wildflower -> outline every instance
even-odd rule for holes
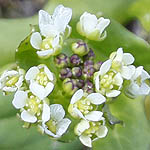
[[[88,95],[84,95],[84,93],[82,89],[78,89],[80,90],[76,91],[74,95],[72,96],[69,107],[68,106],[68,111],[71,115],[72,116],[75,118],[80,118],[87,119],[91,121],[99,121],[99,120],[101,117],[103,113],[99,111],[96,111],[96,106],[101,104],[105,102],[106,100],[104,96],[103,96],[99,93],[92,93]]]
[[[81,35],[86,37],[87,39],[92,40],[99,41],[105,39],[106,35],[107,35],[106,31],[104,31],[107,26],[109,25],[110,21],[109,19],[105,19],[102,17],[101,16],[98,20],[97,17],[95,15],[85,12],[84,13],[80,18],[80,20],[77,24],[77,30]]]
[[[43,109],[43,103],[47,103],[46,99],[44,100],[39,99],[38,97],[34,95],[29,91],[22,91],[20,90],[15,93],[14,98],[12,102],[13,106],[17,109],[21,109],[21,119],[26,122],[33,123],[37,122],[39,116],[40,116]]]
[[[38,97],[42,100],[49,95],[52,91],[54,87],[54,83],[53,85],[54,80],[54,76],[52,72],[48,69],[46,65],[40,65],[36,67],[36,66],[30,68],[27,72],[25,76],[25,78],[28,82],[29,80],[30,85],[29,87],[31,91],[34,95]]]
[[[9,70],[3,71],[5,72],[1,75],[0,80],[0,88],[3,92],[4,90],[4,93],[10,92],[14,92],[21,88],[21,87],[23,84],[25,71],[22,69],[19,68],[14,70]]]
[[[90,121],[86,120],[81,120],[80,123],[78,123],[74,130],[76,135],[78,135],[80,140],[82,143],[84,145],[88,147],[92,147],[92,142],[100,138],[104,138],[107,134],[108,130],[106,126],[105,125],[105,120],[102,116],[101,119],[101,120],[97,122]]]
[[[131,78],[130,83],[129,87],[128,85],[126,89],[126,94],[129,96],[133,98],[135,98],[140,95],[148,95],[150,91],[150,87],[147,82],[148,79],[150,79],[150,75],[144,70],[142,66],[138,67],[135,70],[135,72]]]
[[[132,65],[130,64],[133,64],[134,60],[134,57],[129,53],[123,53],[123,49],[121,48],[117,48],[119,49],[115,52],[113,52],[110,56],[111,61],[112,59],[112,69],[116,70],[116,71],[121,73],[122,77],[128,80],[130,79],[133,74],[135,70],[135,67]]]
[[[107,96],[108,97],[115,97],[119,95],[120,94],[120,90],[122,86],[123,82],[123,79],[120,73],[115,71],[116,70],[111,69],[112,61],[110,60],[108,60],[104,62],[101,66],[99,71],[94,73],[94,79],[96,91],[101,93],[102,94]]]
[[[38,32],[34,32],[31,36],[30,42],[33,48],[34,48],[38,50],[37,52],[38,56],[43,58],[47,58],[52,55],[56,55],[59,54],[62,47],[63,40],[63,36],[66,34],[69,36],[71,32],[71,28],[68,24],[70,20],[72,15],[72,11],[70,8],[66,8],[62,5],[59,5],[55,10],[52,16],[47,13],[46,11],[42,10],[39,11],[39,23],[40,33]],[[68,29],[68,33],[66,33],[65,34],[66,29]]]
[[[71,122],[68,118],[64,118],[65,114],[65,112],[63,108],[60,104],[54,104],[50,105],[50,107],[47,107],[47,104],[45,108],[44,106],[42,117],[42,127],[41,127],[45,133],[52,137],[57,138],[61,137],[67,130],[69,126],[71,123]]]

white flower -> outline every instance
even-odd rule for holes
[[[43,101],[41,100],[30,92],[31,91],[22,91],[20,90],[15,93],[14,98],[12,102],[13,106],[17,109],[21,109],[21,119],[26,122],[33,123],[37,122],[38,118],[42,113],[41,114],[43,107],[43,103],[47,104],[46,99]]]
[[[42,124],[41,129],[43,129],[43,131],[47,134],[52,137],[57,138],[61,137],[67,130],[69,126],[71,123],[71,122],[68,118],[64,118],[65,114],[65,112],[63,108],[60,104],[53,104],[51,106],[50,104],[50,108],[48,105],[45,105],[43,108],[42,120]]]
[[[19,89],[21,88],[22,84],[23,84],[25,71],[22,69],[17,69],[15,70],[9,70],[3,71],[5,72],[1,75],[0,80],[0,89],[5,92],[14,92]]]
[[[27,72],[25,76],[25,79],[30,82],[30,86],[29,87],[31,91],[35,96],[40,97],[38,98],[42,100],[46,97],[51,93],[54,87],[53,80],[54,82],[54,77],[52,72],[48,69],[46,65],[40,65],[36,67],[36,66],[30,68]]]
[[[101,111],[96,111],[97,105],[99,105],[105,102],[106,100],[106,98],[102,95],[99,93],[94,93],[87,95],[86,96],[81,88],[80,90],[76,91],[74,95],[72,96],[69,107],[68,108],[68,112],[75,118],[81,118],[86,119],[92,121],[99,121],[101,118],[103,114]]]
[[[112,61],[110,60],[108,60],[104,62],[101,66],[99,71],[94,74],[94,79],[96,91],[101,93],[102,94],[107,96],[108,97],[115,97],[119,95],[120,94],[120,90],[122,86],[123,82],[123,79],[120,73],[115,71],[114,69],[111,69]]]
[[[39,11],[39,23],[40,33],[38,32],[33,33],[31,36],[30,42],[33,47],[34,48],[38,50],[37,52],[38,56],[43,58],[47,58],[52,55],[57,55],[60,51],[62,46],[63,36],[69,36],[71,32],[71,28],[68,24],[71,19],[72,15],[72,10],[69,8],[62,6],[64,5],[59,5],[55,10],[53,15],[52,16],[47,13],[46,11],[42,10]]]
[[[123,53],[123,49],[121,48],[117,48],[119,49],[115,52],[113,52],[110,56],[111,61],[112,59],[112,64],[111,68],[117,71],[118,72],[120,72],[123,78],[129,80],[133,74],[135,70],[135,67],[132,65],[130,64],[133,64],[134,60],[134,57],[129,53]]]
[[[100,138],[104,138],[107,134],[108,130],[106,126],[105,125],[105,120],[102,116],[101,119],[101,120],[97,122],[93,122],[85,120],[81,120],[80,123],[79,122],[75,128],[75,134],[79,136],[79,138],[83,145],[87,146],[88,147],[92,147],[92,142]]]
[[[130,83],[130,84],[126,89],[127,94],[126,92],[126,94],[131,97],[134,98],[140,95],[148,95],[150,91],[150,87],[147,83],[147,80],[150,79],[150,75],[144,70],[142,66],[138,67],[135,70],[135,72],[131,78]]]
[[[77,30],[81,35],[86,37],[87,38],[91,40],[97,40],[95,41],[103,40],[106,36],[107,35],[106,31],[104,31],[107,26],[109,25],[110,21],[109,19],[105,19],[102,17],[101,16],[98,20],[97,17],[95,15],[85,12],[84,13],[80,18],[80,20],[77,25]]]

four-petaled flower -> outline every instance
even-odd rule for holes
[[[126,89],[126,94],[131,97],[134,98],[138,97],[136,96],[144,95],[148,95],[150,91],[150,87],[147,83],[147,80],[150,79],[150,75],[143,69],[143,66],[139,66],[141,67],[137,67],[135,70],[135,72],[131,78],[130,83],[129,87],[128,85]]]
[[[121,86],[122,88],[123,80],[122,75],[118,72],[111,68],[112,62],[110,59],[106,61],[101,65],[101,66],[99,71],[94,74],[94,79],[96,91],[101,93],[102,94],[107,96],[108,97],[114,97],[118,96],[121,92],[120,93]]]
[[[130,64],[133,64],[134,60],[134,57],[129,53],[123,53],[123,49],[121,48],[117,48],[119,49],[115,52],[111,53],[110,58],[112,61],[111,68],[118,72],[120,72],[123,78],[129,80],[133,74],[135,70],[135,67],[132,65]]]
[[[68,24],[71,19],[72,15],[72,10],[69,8],[64,7],[63,5],[59,5],[55,10],[52,16],[43,10],[40,10],[39,13],[39,25],[40,33],[38,32],[34,32],[31,36],[30,42],[33,48],[37,49],[38,50],[37,52],[38,56],[43,58],[47,58],[52,55],[56,55],[61,52],[60,51],[62,46],[63,40],[63,36],[69,36],[71,32],[71,28]]]
[[[80,18],[80,20],[77,24],[77,30],[81,35],[86,37],[87,39],[92,40],[98,41],[103,40],[106,36],[107,35],[106,31],[104,31],[107,26],[109,25],[110,21],[109,19],[105,19],[102,17],[101,16],[98,20],[97,17],[95,15],[85,12],[84,13]]]
[[[20,69],[13,70],[9,70],[3,71],[5,72],[1,75],[0,80],[0,89],[5,92],[14,92],[21,88],[21,87],[23,84],[25,71],[24,70],[19,68]]]
[[[26,122],[30,123],[34,123],[37,122],[39,116],[42,115],[43,106],[44,102],[46,104],[47,102],[48,104],[47,99],[41,100],[30,92],[31,91],[22,91],[20,90],[15,93],[14,98],[12,102],[13,106],[17,109],[21,109],[21,119]]]
[[[97,122],[90,121],[86,120],[81,120],[80,123],[79,122],[75,128],[75,134],[79,136],[79,138],[82,143],[83,144],[88,147],[92,147],[92,142],[100,138],[104,138],[107,134],[108,130],[106,126],[105,125],[105,119],[102,117],[101,116],[101,120]]]
[[[77,91],[76,91],[74,95],[72,96],[69,107],[68,108],[68,112],[75,118],[81,118],[86,119],[92,121],[99,121],[101,118],[103,114],[101,111],[96,111],[97,106],[105,102],[106,100],[106,98],[104,96],[99,93],[92,93],[88,95],[85,95],[82,89],[81,89]]]
[[[46,104],[44,104],[42,118],[42,126],[39,126],[41,130],[47,134],[52,137],[57,138],[61,137],[67,130],[70,124],[71,124],[71,120],[67,119],[69,118],[64,118],[65,114],[65,112],[62,106],[63,105],[57,104],[53,104],[49,106]]]
[[[29,87],[31,91],[35,96],[40,97],[38,98],[42,100],[46,97],[51,93],[54,87],[54,83],[53,85],[54,80],[54,76],[52,72],[48,69],[46,65],[40,65],[36,67],[36,66],[31,67],[27,72],[25,76],[25,78],[28,82],[29,80],[30,85]]]

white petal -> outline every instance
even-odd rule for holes
[[[8,76],[13,76],[18,75],[18,72],[14,70],[10,70],[12,71],[7,71],[3,73],[2,77],[4,77],[4,78]]]
[[[46,97],[52,92],[54,88],[54,84],[50,82],[46,85],[45,90],[44,97]]]
[[[88,147],[92,147],[92,141],[90,137],[86,135],[81,135],[79,138],[82,144]]]
[[[150,75],[143,69],[141,76],[141,80],[143,81],[150,78]]]
[[[114,61],[121,62],[122,62],[123,56],[123,49],[122,48],[118,48],[116,55],[116,58],[115,56]]]
[[[40,100],[43,100],[45,97],[45,88],[37,83],[36,82],[32,82],[29,87],[31,91],[35,96],[39,97]]]
[[[50,107],[46,104],[44,102],[43,107],[42,120],[43,122],[47,122],[50,118]]]
[[[100,129],[96,132],[96,134],[98,137],[99,138],[103,138],[107,135],[108,131],[107,127],[102,125],[98,128]]]
[[[85,118],[81,112],[80,110],[75,107],[74,106],[73,111],[74,115],[79,117],[80,118],[85,119]]]
[[[80,89],[76,91],[72,97],[71,100],[70,104],[73,104],[79,100],[83,97],[83,93],[84,94],[82,89]]]
[[[58,35],[53,39],[52,44],[53,49],[54,48],[58,46],[59,44],[59,36]]]
[[[114,97],[118,96],[121,92],[117,90],[111,90],[111,91],[106,93],[106,96],[109,97]]]
[[[90,121],[100,121],[103,114],[102,112],[98,111],[92,111],[90,112],[86,115],[85,116],[86,119]]]
[[[121,72],[122,77],[128,80],[131,79],[131,78],[135,72],[135,67],[132,65],[128,66],[123,66]]]
[[[58,123],[56,127],[56,134],[59,136],[63,135],[67,130],[69,126],[71,123],[72,122],[68,119],[66,118],[64,119],[59,122]]]
[[[84,31],[87,35],[88,34],[92,32],[96,29],[97,21],[98,21],[95,15],[85,12],[81,17],[81,21],[82,19],[81,23],[83,26]]]
[[[38,49],[42,48],[41,47],[42,42],[42,38],[39,32],[36,32],[32,34],[30,40],[30,42],[33,48]]]
[[[40,72],[38,68],[39,67],[34,67],[36,66],[32,67],[27,71],[27,72],[25,76],[25,79],[28,80],[34,80],[39,72]]]
[[[106,27],[109,25],[110,21],[109,19],[105,19],[102,17],[101,16],[98,20],[98,24],[97,27],[100,31],[100,34],[102,34]]]
[[[6,86],[2,88],[3,91],[10,92],[15,92],[17,89],[17,87],[8,87]]]
[[[54,53],[54,50],[52,49],[48,50],[38,51],[36,52],[39,57],[48,57]]]
[[[133,64],[134,60],[135,60],[133,56],[129,53],[124,53],[123,56],[123,61],[125,65],[129,65]]]
[[[102,95],[99,93],[91,93],[93,94],[89,94],[87,97],[87,100],[88,98],[91,102],[92,103],[96,105],[99,105],[105,102],[106,100],[106,98]]]
[[[133,76],[132,77],[133,80],[136,80],[140,75],[141,77],[141,75],[143,71],[143,66],[138,66],[140,67],[137,67]]]
[[[33,123],[34,123],[38,120],[37,119],[34,115],[31,115],[28,111],[24,110],[21,114],[21,119],[26,122]]]
[[[72,15],[72,9],[70,8],[65,7],[62,5],[60,5],[56,7],[54,13],[52,17],[53,17],[54,21],[54,25],[56,26],[59,33],[62,32],[64,32],[66,27],[71,19]]]
[[[121,86],[123,84],[123,80],[121,75],[122,74],[118,73],[114,76],[113,81],[113,83],[118,86]]]
[[[17,109],[23,108],[25,106],[27,97],[27,92],[21,91],[17,91],[14,96],[14,98],[12,102],[13,106]]]
[[[98,92],[100,88],[100,80],[99,82],[100,78],[99,80],[100,76],[100,71],[99,71],[95,73],[94,74],[94,79],[96,91]]]
[[[148,95],[150,91],[150,87],[145,83],[142,83],[142,84],[139,90],[139,94],[142,95]]]
[[[15,84],[17,88],[20,88],[22,86],[24,78],[23,76],[20,76],[19,79],[16,84]]]
[[[57,122],[61,121],[64,117],[65,116],[65,112],[62,106],[63,105],[57,104],[52,104],[51,106],[50,104],[50,109],[51,119],[55,120]]]
[[[49,80],[52,81],[54,80],[53,73],[46,67],[48,66],[44,66],[44,71],[48,77]]]
[[[81,120],[80,123],[79,122],[75,128],[75,130],[74,130],[76,135],[80,136],[84,131],[90,127],[89,121],[85,120]]]
[[[39,13],[39,26],[40,30],[43,29],[44,26],[51,24],[53,24],[53,21],[51,17],[46,11],[42,10],[40,10]]]
[[[110,59],[106,61],[101,65],[100,70],[100,75],[103,75],[108,72],[111,66],[112,62]]]

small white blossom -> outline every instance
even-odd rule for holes
[[[20,90],[15,93],[14,98],[12,102],[13,106],[17,109],[21,109],[21,119],[26,122],[30,123],[34,123],[37,122],[39,116],[42,115],[43,105],[44,102],[46,106],[47,100],[46,102],[46,98],[45,100],[41,100],[30,92],[31,91],[22,91]]]
[[[14,70],[9,70],[3,71],[5,72],[1,75],[0,80],[0,89],[5,92],[14,92],[21,88],[21,87],[23,84],[25,71],[22,69],[18,69]]]
[[[74,130],[76,135],[78,135],[80,140],[82,144],[88,147],[92,147],[92,142],[100,138],[104,138],[107,134],[108,130],[106,126],[105,125],[105,118],[101,117],[101,120],[97,122],[89,121],[85,120],[81,120],[80,123],[78,123]]]
[[[96,91],[101,93],[102,94],[107,96],[108,97],[115,97],[119,95],[120,94],[120,90],[122,86],[123,82],[123,80],[122,75],[118,72],[111,68],[112,64],[112,60],[108,60],[104,62],[101,66],[99,71],[94,74],[94,79]]]
[[[43,58],[47,58],[52,55],[56,55],[61,52],[60,51],[62,47],[63,40],[63,36],[69,36],[71,32],[71,28],[68,24],[71,19],[72,15],[72,10],[69,8],[62,6],[64,5],[59,5],[55,10],[52,16],[47,13],[46,11],[42,10],[39,11],[39,25],[40,33],[38,32],[33,33],[31,36],[30,42],[33,47],[34,48],[38,50],[37,52],[38,56]]]
[[[111,68],[117,71],[118,72],[120,72],[123,78],[129,80],[133,74],[135,70],[135,67],[132,65],[130,64],[133,64],[134,60],[134,57],[129,53],[123,53],[123,49],[121,48],[117,48],[119,49],[115,52],[113,52],[110,56],[111,61],[112,59],[112,63]]]
[[[144,70],[142,66],[138,67],[135,70],[135,72],[131,78],[130,83],[130,84],[126,89],[127,95],[133,98],[135,98],[140,95],[148,95],[150,91],[150,87],[147,82],[148,79],[150,79],[150,75]]]
[[[47,105],[44,106],[42,117],[42,124],[41,128],[43,131],[44,132],[50,136],[55,138],[59,138],[60,137],[66,132],[68,128],[71,123],[71,122],[68,118],[64,118],[65,114],[65,112],[63,108],[60,104],[53,104],[49,106]]]
[[[99,93],[94,93],[87,95],[86,96],[81,88],[80,90],[76,91],[74,95],[72,96],[69,107],[68,108],[68,112],[75,118],[81,118],[86,119],[92,121],[99,121],[101,118],[103,114],[101,111],[96,111],[97,106],[105,102],[106,100],[106,98],[102,95]]]
[[[52,72],[48,69],[46,65],[40,65],[36,67],[36,66],[30,68],[27,72],[25,76],[25,78],[28,82],[29,80],[30,85],[29,87],[32,93],[38,97],[42,100],[49,95],[52,91],[54,87],[53,80],[54,82],[54,76]]]
[[[101,16],[98,20],[97,17],[95,15],[85,12],[84,12],[80,18],[80,20],[77,25],[77,30],[81,35],[86,37],[87,38],[91,40],[97,40],[95,41],[103,40],[106,36],[107,35],[106,31],[104,31],[107,26],[109,25],[110,21],[109,19],[105,19],[102,17]]]

